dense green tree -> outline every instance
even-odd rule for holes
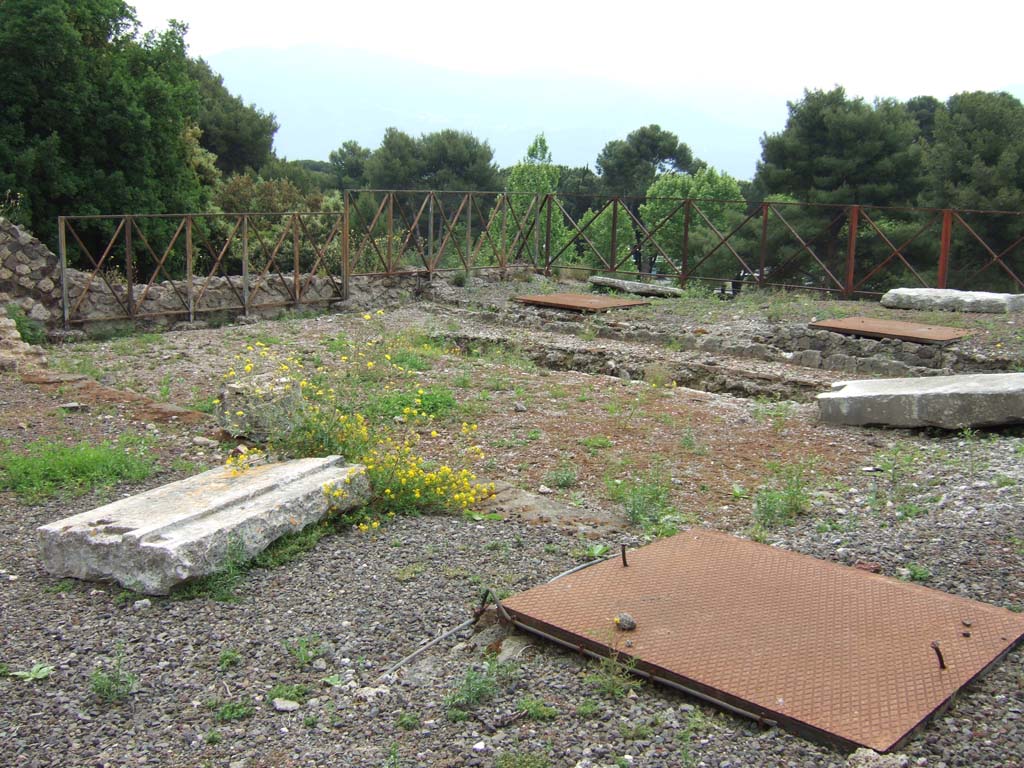
[[[493,151],[487,142],[481,141],[469,133],[447,129],[423,135],[417,143],[420,173],[416,187],[421,189],[473,191],[482,190],[493,191],[497,185],[497,169],[493,162]]]
[[[787,193],[805,202],[846,204],[904,205],[913,200],[920,186],[921,147],[917,140],[920,134],[918,124],[903,105],[891,100],[879,100],[872,105],[859,98],[849,99],[841,86],[829,91],[805,91],[802,101],[788,103],[789,116],[783,132],[762,137],[762,158],[758,165],[756,181],[766,193]]]
[[[1019,100],[1007,93],[970,92],[954,95],[935,114],[934,141],[925,154],[926,186],[920,201],[927,206],[1020,211],[1024,206],[1024,107]]]
[[[641,197],[658,174],[670,171],[689,172],[696,170],[704,164],[695,159],[689,147],[673,133],[653,124],[633,131],[623,140],[614,140],[607,143],[599,155],[596,163],[606,193],[610,195],[632,196]]]
[[[337,189],[346,190],[365,188],[369,185],[366,173],[366,165],[372,154],[372,150],[362,147],[357,141],[346,141],[337,149],[331,151],[329,157],[330,171],[334,177],[334,185]]]
[[[216,155],[218,168],[225,174],[243,172],[248,169],[259,170],[272,158],[273,137],[279,128],[274,115],[261,111],[254,105],[246,105],[240,97],[232,95],[223,84],[223,78],[212,70],[206,61],[199,59],[189,61],[190,74],[198,85],[200,98],[199,103],[198,122],[202,132],[201,143],[204,148]]]
[[[307,202],[301,190],[288,179],[264,179],[251,172],[230,175],[218,187],[214,196],[214,203],[219,210],[228,213],[259,212],[290,212],[308,210]]]
[[[57,215],[121,212],[160,212],[203,209],[206,197],[196,168],[194,146],[199,100],[197,87],[190,75],[182,25],[172,23],[166,32],[141,36],[131,8],[119,0],[5,0],[0,18],[0,69],[4,74],[4,96],[0,110],[0,188],[21,195],[21,220],[40,236],[53,242]]]
[[[421,177],[421,163],[417,143],[412,137],[394,127],[389,127],[386,131],[381,143],[365,161],[364,172],[368,187],[385,190],[418,188]]]
[[[931,143],[934,137],[935,115],[943,106],[939,100],[931,96],[919,96],[910,99],[905,103],[906,109],[914,118],[918,124],[922,139],[927,143]]]
[[[533,211],[538,232],[544,230],[544,244],[549,239],[546,230],[547,215],[541,206],[548,203],[552,206],[550,239],[551,257],[561,263],[570,261],[572,255],[565,249],[571,237],[555,198],[540,204],[538,198],[556,194],[559,185],[560,168],[552,162],[551,151],[542,132],[531,142],[523,159],[509,170],[505,187],[510,194],[509,204],[523,219],[528,211]],[[538,253],[538,258],[542,258],[543,254]]]
[[[695,264],[707,253],[717,246],[717,250],[697,270],[698,274],[727,279],[742,268],[727,248],[718,244],[722,241],[703,218],[705,216],[723,236],[727,235],[743,220],[746,204],[723,202],[743,200],[739,182],[728,174],[709,166],[700,169],[694,174],[667,173],[658,177],[646,191],[647,200],[638,208],[648,230],[655,230],[653,239],[668,258],[678,263],[682,261],[685,223],[685,209],[680,206],[680,199],[692,199],[703,215],[691,210],[687,257],[689,264]],[[645,246],[645,256],[655,258],[655,263],[663,257],[649,241]],[[735,249],[739,242],[731,238],[730,242]]]
[[[259,170],[259,176],[266,180],[288,180],[306,196],[316,196],[334,187],[334,173],[315,170],[311,168],[308,161],[290,161],[285,158],[271,157]],[[324,166],[330,167],[328,163],[323,163]]]

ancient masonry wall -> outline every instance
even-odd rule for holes
[[[0,218],[0,309],[8,303],[15,303],[30,317],[55,330],[64,324],[58,257],[43,243],[26,231],[5,219]],[[98,276],[72,269],[67,269],[68,296],[73,326],[127,318],[128,286],[112,278],[109,284]],[[150,286],[136,285],[132,287],[132,302],[137,320],[163,325],[188,321],[188,284],[182,280],[157,282]],[[345,306],[358,308],[391,303],[422,291],[428,280],[416,274],[386,278],[357,276],[350,279],[350,297]],[[194,277],[192,284],[194,315],[198,322],[215,312],[234,316],[243,314],[241,277]],[[250,286],[250,312],[276,314],[290,305],[295,278],[293,274],[270,274],[261,281],[254,278]],[[318,275],[301,275],[302,303],[313,305],[340,302],[340,280]]]

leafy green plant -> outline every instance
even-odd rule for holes
[[[273,686],[266,696],[267,701],[271,702],[276,699],[284,699],[300,703],[304,703],[308,697],[309,691],[308,685],[300,684],[285,684],[281,683]]]
[[[283,645],[288,652],[300,666],[307,666],[322,655],[323,651],[320,645],[320,638],[316,635],[309,635],[300,637],[292,641],[286,641]]]
[[[688,426],[683,431],[679,441],[680,447],[690,453],[696,455],[706,455],[708,452],[708,448],[697,440],[694,430]]]
[[[581,562],[588,562],[602,558],[611,550],[608,545],[601,543],[589,543],[581,542],[580,546],[573,549],[572,552],[574,559]]]
[[[124,667],[124,661],[123,648],[118,648],[111,665],[109,671],[101,666],[93,670],[90,677],[90,689],[92,693],[106,703],[113,703],[122,700],[132,693],[138,682],[136,676],[127,671]]]
[[[929,580],[932,574],[928,568],[919,564],[911,562],[907,564],[906,570],[908,571],[906,578],[911,581],[922,582]]]
[[[756,526],[764,530],[770,530],[794,522],[797,516],[805,513],[809,508],[810,498],[807,487],[806,474],[810,467],[810,463],[802,463],[781,465],[773,463],[768,465],[772,473],[771,486],[759,489],[755,495],[753,517]]]
[[[621,503],[627,516],[632,523],[641,527],[646,535],[652,537],[670,536],[678,532],[679,528],[690,520],[676,511],[670,500],[671,489],[670,480],[660,468],[655,467],[639,477],[608,483],[609,493],[613,501]]]
[[[215,719],[219,722],[233,722],[251,718],[256,712],[256,708],[251,700],[247,700],[230,702],[222,702],[218,700],[210,703],[211,708],[215,710]]]
[[[39,439],[27,445],[24,451],[0,451],[0,488],[11,490],[26,502],[32,504],[60,494],[75,496],[100,488],[109,488],[120,482],[138,482],[148,479],[156,469],[153,459],[145,454],[145,444],[129,438],[121,438],[115,443],[105,442],[97,444],[83,442],[71,446],[45,439]]]
[[[12,671],[7,672],[8,676],[31,682],[35,682],[46,679],[51,675],[54,669],[52,665],[36,662],[28,670]]]
[[[548,768],[550,761],[546,756],[533,753],[521,753],[517,751],[515,752],[504,752],[500,753],[496,756],[494,764],[495,768]]]
[[[74,586],[73,580],[69,579],[62,579],[56,583],[49,585],[44,588],[44,592],[54,594],[67,593],[73,590]]]
[[[212,746],[221,743],[223,737],[221,733],[214,729],[212,729],[206,733],[204,737],[204,742],[208,745]]]
[[[788,420],[792,417],[795,407],[791,401],[773,400],[761,397],[756,399],[753,411],[754,420],[760,423],[770,422],[775,432],[781,432],[785,427]]]
[[[227,544],[227,552],[221,569],[213,574],[188,582],[173,591],[171,596],[175,599],[187,600],[201,598],[207,598],[220,602],[237,602],[238,597],[235,591],[242,579],[251,566],[251,562],[245,551],[244,543],[233,537]]]
[[[603,657],[592,665],[591,670],[584,678],[584,682],[604,696],[612,698],[621,698],[625,696],[631,691],[641,687],[642,682],[631,673],[636,663],[633,659],[625,663],[612,656]]]
[[[620,734],[624,740],[629,741],[648,739],[653,731],[649,723],[640,722],[642,723],[620,723],[619,728]]]
[[[403,711],[405,712],[400,713],[396,720],[396,726],[403,730],[410,731],[419,728],[421,724],[421,719],[419,714],[415,712]]]
[[[225,671],[240,664],[242,659],[241,655],[237,650],[230,648],[225,648],[220,652],[218,660],[218,667],[221,671]]]
[[[595,453],[599,450],[608,448],[613,445],[612,441],[607,437],[603,435],[595,435],[581,439],[580,443],[592,453]]]
[[[395,570],[395,579],[402,583],[414,580],[420,576],[426,569],[426,564],[422,562],[414,562]]]
[[[557,488],[565,489],[573,487],[578,483],[578,472],[576,467],[568,463],[562,463],[556,468],[547,473],[544,477],[544,482],[549,484]]]
[[[22,308],[16,304],[8,303],[5,309],[7,317],[13,320],[16,328],[22,340],[26,343],[33,345],[42,345],[46,340],[46,332],[43,324],[27,316]]]
[[[547,721],[555,719],[558,715],[558,710],[537,697],[524,697],[519,700],[517,707],[520,711],[524,712],[527,718],[534,721]]]
[[[596,701],[592,699],[584,699],[576,708],[576,715],[582,718],[590,718],[595,716],[600,710],[600,704]]]
[[[518,675],[518,665],[511,662],[500,662],[492,655],[487,657],[483,668],[473,667],[467,669],[457,689],[445,698],[444,705],[449,718],[453,720],[463,719],[466,712],[474,709],[484,702],[494,698],[500,685],[508,683]]]

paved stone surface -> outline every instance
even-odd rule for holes
[[[369,485],[362,466],[342,464],[342,457],[332,456],[256,466],[237,474],[223,466],[38,528],[42,564],[51,574],[89,580],[113,580],[130,589],[149,594],[167,594],[175,585],[216,572],[230,555],[253,557],[281,536],[321,519],[329,509],[323,486],[331,482],[348,494],[334,500],[336,509],[351,509],[369,500]]]
[[[680,289],[657,283],[647,283],[636,281],[630,281],[600,276],[592,276],[588,279],[591,284],[614,289],[638,295],[674,298],[683,296],[685,292]]]
[[[1013,294],[945,289],[917,288],[899,288],[890,290],[881,299],[882,305],[891,308],[925,310],[941,310],[1000,314],[1024,311],[1024,294]]]
[[[956,429],[1024,423],[1024,373],[941,376],[924,378],[860,380],[834,383],[833,391],[817,395],[820,419],[828,423],[856,425],[881,425],[899,427],[934,427]]]

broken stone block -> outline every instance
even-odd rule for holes
[[[42,564],[53,576],[117,582],[127,588],[147,594],[167,594],[176,585],[211,574],[223,568],[229,558],[252,558],[284,534],[295,532],[323,518],[331,508],[342,512],[366,504],[371,494],[363,466],[344,464],[342,457],[309,458],[252,467],[240,472],[224,466],[38,528]],[[329,500],[324,488],[329,484],[343,492]]]
[[[1001,314],[1024,311],[1024,294],[1011,294],[976,291],[964,291],[949,289],[915,288],[899,288],[890,290],[881,299],[882,305],[890,308],[924,310],[938,310]]]
[[[1024,423],[1024,373],[1005,373],[846,381],[833,384],[833,391],[817,395],[820,419],[826,423],[856,425],[879,425],[908,428],[921,427],[935,427],[954,430],[969,427],[984,427]]]

